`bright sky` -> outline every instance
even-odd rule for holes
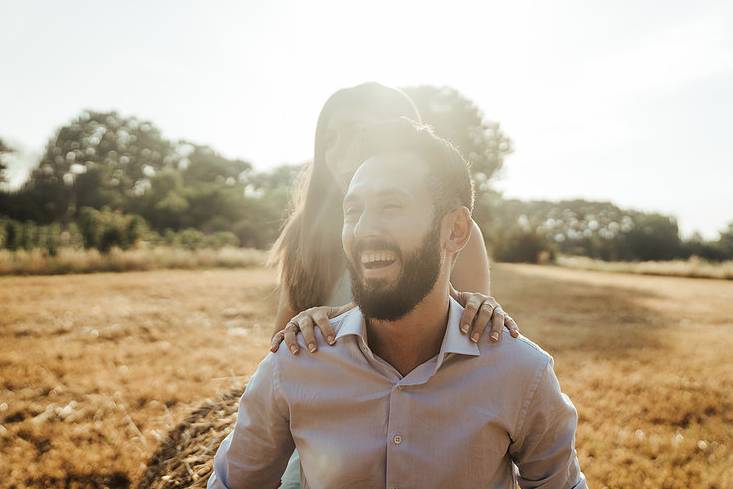
[[[476,102],[491,120],[500,121],[516,146],[496,186],[508,196],[526,199],[584,198],[611,201],[621,206],[675,214],[685,235],[697,229],[710,238],[733,219],[733,123],[733,2],[683,1],[453,1],[433,4],[426,1],[237,1],[15,2],[0,0],[0,137],[22,151],[10,174],[16,183],[24,177],[24,162],[33,161],[57,128],[74,118],[82,109],[114,110],[152,120],[168,138],[183,138],[210,145],[227,156],[247,159],[259,168],[304,161],[311,156],[316,119],[323,101],[336,89],[369,80],[397,86],[420,84],[451,85]]]

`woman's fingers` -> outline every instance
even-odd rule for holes
[[[508,329],[512,337],[517,338],[520,334],[518,326],[514,319],[508,315],[505,315],[504,322],[505,327]]]
[[[451,283],[449,283],[449,295],[455,299],[457,301],[463,306],[465,306],[465,300],[462,293],[456,289],[455,289]]]
[[[312,353],[317,350],[317,344],[314,332],[314,323],[310,315],[303,315],[298,321],[298,326],[299,326],[305,342],[307,349]]]
[[[284,330],[281,330],[274,335],[271,341],[271,346],[270,351],[274,353],[275,352],[279,349],[279,344],[283,341],[284,337]]]
[[[471,341],[478,342],[487,327],[490,327],[489,334],[489,340],[493,342],[498,342],[501,338],[503,328],[506,327],[514,338],[519,337],[519,329],[516,323],[501,307],[493,297],[477,293],[468,293],[464,292],[460,293],[456,291],[465,302],[463,312],[460,323],[460,329],[465,334],[470,332]]]
[[[316,323],[321,331],[323,336],[326,340],[329,345],[333,345],[335,342],[335,333],[330,323],[329,319],[329,315],[319,312],[314,314],[314,319]]]
[[[504,326],[504,319],[506,314],[500,306],[494,307],[493,315],[491,319],[492,326],[491,331],[489,337],[490,341],[497,342],[501,339],[502,329]]]
[[[298,325],[291,321],[289,322],[284,331],[284,339],[287,346],[290,352],[295,355],[299,352],[299,349],[296,337],[296,334],[298,330]]]
[[[471,341],[478,342],[490,321],[495,308],[497,307],[495,301],[490,297],[481,304],[471,331]]]
[[[468,297],[464,306],[464,310],[460,322],[461,333],[468,334],[470,328],[483,301],[484,300],[477,295],[473,295]]]
[[[339,307],[333,307],[329,308],[328,318],[333,318],[342,314],[356,307],[356,305],[354,302],[350,302]]]

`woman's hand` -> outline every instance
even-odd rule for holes
[[[459,292],[451,285],[450,295],[455,299],[465,308],[460,321],[460,328],[462,333],[470,335],[471,340],[477,343],[488,325],[491,324],[489,339],[493,342],[500,341],[502,328],[506,327],[514,338],[519,337],[519,330],[516,323],[501,307],[494,298],[480,293],[464,292]]]
[[[337,316],[355,307],[355,303],[349,303],[339,307],[318,306],[308,309],[300,313],[291,319],[286,325],[284,329],[278,332],[273,336],[271,344],[271,351],[276,352],[284,338],[287,347],[292,354],[296,354],[300,351],[296,338],[298,332],[302,333],[308,349],[311,353],[315,352],[318,347],[314,331],[315,326],[319,328],[329,345],[335,344],[336,339],[334,330],[330,324],[329,319]]]

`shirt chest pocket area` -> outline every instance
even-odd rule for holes
[[[480,479],[484,476],[490,478],[493,474],[511,464],[508,451],[511,441],[506,424],[492,411],[480,408],[466,408],[465,413],[461,416],[463,423],[458,428],[462,434],[462,440],[459,451],[462,455],[456,460],[463,460],[465,464],[465,469]]]

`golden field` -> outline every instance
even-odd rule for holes
[[[583,270],[611,272],[619,272],[649,275],[698,278],[709,278],[733,280],[733,261],[715,262],[707,261],[694,256],[686,260],[631,262],[611,262],[579,256],[557,256],[556,264],[564,267]]]
[[[201,401],[243,383],[267,351],[274,308],[274,273],[268,269],[176,270],[78,275],[0,278],[0,479],[2,487],[127,487],[133,484],[163,435]],[[563,390],[572,398],[580,414],[577,447],[581,464],[592,488],[733,488],[733,281],[660,277],[585,271],[527,265],[497,265],[492,275],[494,294],[527,335],[553,354]]]

